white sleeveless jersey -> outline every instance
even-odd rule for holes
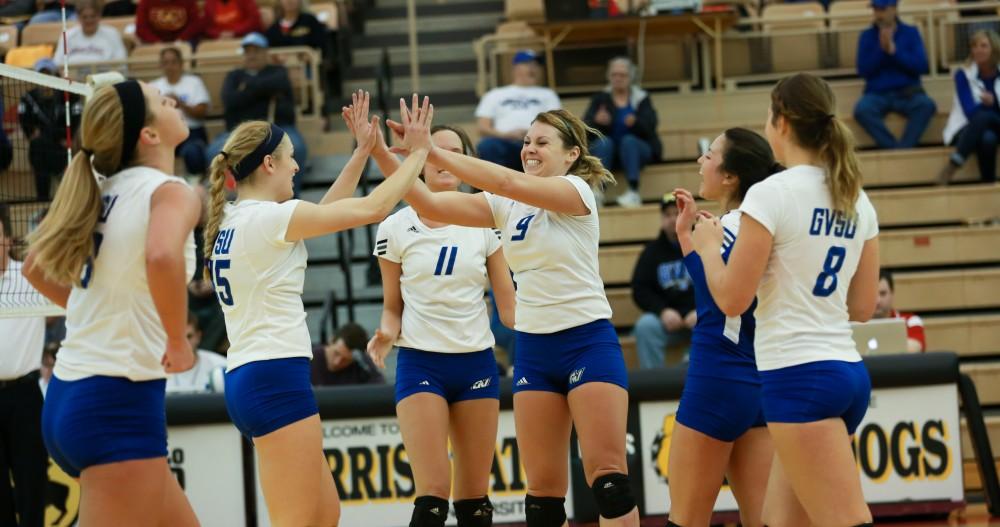
[[[488,193],[484,194],[491,208],[496,225],[501,231],[505,258],[514,274],[516,289],[515,329],[526,333],[547,334],[582,325],[596,320],[611,318],[612,311],[606,297],[598,265],[599,223],[596,200],[590,186],[577,175],[560,176],[572,184],[591,212],[585,216],[576,216],[550,211],[518,202],[508,198]]]
[[[849,286],[857,268],[864,244],[879,234],[876,213],[866,194],[862,190],[855,205],[855,217],[848,219],[834,211],[824,169],[812,166],[797,166],[774,175],[751,187],[740,208],[742,212],[762,224],[773,236],[773,248],[758,290],[757,325],[755,348],[758,370],[765,371],[825,360],[860,361],[848,320],[847,297]]]
[[[412,208],[407,207],[390,216],[378,226],[374,255],[402,265],[400,286],[403,303],[401,331],[396,345],[432,352],[458,353],[479,351],[492,347],[494,343],[484,296],[489,284],[486,259],[500,248],[499,232],[493,229],[474,228],[451,225],[432,229],[423,223]]]
[[[168,183],[187,185],[184,180],[148,167],[134,167],[122,171],[100,183],[103,206],[94,234],[96,256],[84,267],[81,286],[73,288],[68,299],[66,321],[66,337],[62,344],[54,372],[60,379],[70,381],[96,375],[124,377],[137,382],[167,377],[160,360],[165,352],[166,335],[151,296],[147,280],[145,251],[152,196],[161,185]],[[193,234],[189,234],[185,246],[186,275],[189,279],[195,271],[195,247]]]
[[[297,357],[312,357],[312,346],[306,322],[306,315],[301,298],[307,262],[307,251],[303,241],[287,242],[284,236],[299,199],[282,203],[246,200],[226,206],[218,236],[213,247],[211,270],[218,300],[224,313],[230,346],[227,356],[227,372],[253,361]]]

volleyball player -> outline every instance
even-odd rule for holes
[[[692,242],[701,259],[713,298],[726,316],[740,316],[757,296],[755,353],[762,384],[762,405],[776,452],[764,505],[763,522],[773,527],[805,524],[839,526],[871,525],[872,517],[864,498],[849,439],[865,414],[870,397],[870,379],[852,340],[849,320],[866,321],[875,309],[879,266],[876,212],[863,190],[852,134],[834,114],[836,106],[831,88],[822,80],[809,74],[799,74],[780,80],[771,93],[771,103],[765,131],[776,158],[789,168],[753,186],[740,206],[742,226],[726,266],[720,254],[725,232],[716,217],[697,223]]]
[[[568,485],[568,453],[571,427],[576,426],[587,481],[592,487],[602,526],[617,525],[638,526],[639,517],[627,474],[625,442],[628,399],[626,370],[619,340],[609,320],[611,313],[598,269],[599,223],[594,188],[614,178],[587,149],[587,126],[569,112],[558,110],[539,113],[525,137],[521,153],[524,173],[433,146],[428,160],[484,192],[473,195],[456,192],[431,192],[418,182],[406,198],[420,216],[435,221],[468,226],[498,228],[516,287],[516,352],[514,366],[514,409],[519,451],[528,481],[525,512],[529,527],[557,527],[567,524],[564,503]],[[398,123],[389,123],[397,133],[405,132]]]
[[[165,374],[185,371],[194,364],[194,356],[186,337],[186,285],[195,270],[193,230],[201,211],[198,198],[182,179],[173,176],[175,147],[189,135],[186,125],[174,102],[143,82],[127,81],[97,89],[86,103],[81,124],[81,150],[75,154],[43,222],[30,237],[30,252],[23,271],[31,283],[53,302],[66,308],[66,337],[62,344],[43,408],[43,434],[50,455],[68,475],[79,478],[82,489],[79,522],[82,527],[110,525],[198,525],[197,519],[166,461]]]
[[[494,455],[499,409],[499,372],[492,348],[494,342],[484,297],[487,287],[492,286],[501,320],[512,328],[514,315],[514,288],[499,240],[499,230],[456,226],[423,218],[409,206],[390,216],[379,226],[375,251],[381,269],[384,301],[380,327],[367,348],[379,367],[394,344],[399,347],[396,375],[397,417],[416,485],[416,497],[410,527],[443,527],[447,516],[452,495],[459,527],[486,527],[492,525],[492,505],[487,495]],[[434,146],[464,155],[475,154],[469,138],[461,129],[439,124],[430,130]],[[428,161],[422,171],[423,182],[431,192],[457,191],[462,181]],[[385,174],[395,171],[399,163],[382,141],[372,154]],[[449,454],[449,438],[454,460],[454,489]],[[365,120],[360,128],[352,126],[354,133],[364,137]]]
[[[410,139],[405,143],[411,152],[394,176],[360,199],[352,197],[365,160],[375,142],[376,119],[371,122],[371,133],[357,146],[346,168],[318,205],[293,199],[293,178],[298,169],[289,137],[278,126],[262,121],[245,122],[236,128],[212,163],[209,213],[205,231],[205,257],[224,313],[231,345],[227,356],[226,405],[235,426],[256,445],[261,486],[272,525],[330,526],[339,523],[339,499],[328,464],[322,450],[322,434],[316,402],[310,383],[311,344],[301,297],[308,254],[303,240],[383,220],[415,180],[427,156],[429,127],[433,112],[426,98],[421,108],[414,99],[411,117],[404,122]],[[228,170],[236,181],[237,201],[225,204],[224,179]],[[363,112],[361,120],[367,115],[368,95],[354,95],[354,111]]]
[[[693,330],[689,364],[671,441],[669,458],[670,526],[709,526],[721,482],[726,478],[737,500],[742,526],[761,526],[761,512],[773,450],[760,405],[760,383],[754,360],[753,344],[755,325],[752,305],[738,316],[728,317],[716,306],[706,284],[704,269],[691,241],[691,230],[698,213],[693,197],[686,189],[674,190],[680,211],[677,222],[677,233],[688,272],[692,278],[696,299],[697,323]],[[725,213],[719,218],[725,233],[722,249],[722,259],[727,260],[740,228],[740,203],[750,188],[782,167],[776,163],[766,139],[747,129],[731,128],[715,139],[708,150],[698,160],[702,180],[699,190],[700,197],[719,203]]]

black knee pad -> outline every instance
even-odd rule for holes
[[[636,502],[632,493],[628,476],[620,473],[613,473],[598,477],[593,483],[592,488],[597,506],[601,516],[607,519],[613,519],[623,516],[635,508]]]
[[[414,508],[409,527],[443,527],[448,517],[449,505],[449,501],[445,499],[434,496],[419,496],[414,502]]]
[[[458,527],[488,527],[492,526],[493,507],[488,497],[482,497],[455,501],[454,504],[458,525]]]
[[[525,509],[526,523],[527,527],[562,527],[566,519],[566,515],[564,505],[565,497],[538,497],[528,494],[525,498]]]

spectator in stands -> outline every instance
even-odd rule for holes
[[[186,337],[195,355],[195,363],[191,369],[180,373],[167,375],[166,388],[167,393],[198,392],[220,393],[224,391],[224,376],[226,365],[226,358],[220,354],[200,348],[202,334],[199,325],[197,316],[189,311],[186,333]]]
[[[34,174],[36,195],[39,200],[50,200],[51,178],[61,176],[67,165],[66,107],[63,93],[40,85],[23,94],[18,105],[19,122],[24,134],[29,139],[28,158]],[[79,94],[70,94],[70,117],[71,133],[75,135],[82,116],[83,104]],[[51,59],[43,58],[37,61],[34,67],[35,71],[51,75],[58,75],[58,68]]]
[[[261,120],[273,122],[285,131],[292,143],[294,152],[293,156],[300,168],[294,179],[298,190],[302,175],[307,168],[307,147],[301,135],[295,127],[296,110],[289,77],[286,67],[268,63],[268,41],[261,33],[250,33],[242,41],[244,61],[244,66],[228,73],[223,83],[222,94],[226,131],[218,135],[207,148],[206,164],[218,154],[233,129],[242,122],[250,120]],[[272,105],[275,111],[271,115]]]
[[[59,0],[34,0],[35,14],[29,19],[28,24],[43,23],[61,22],[62,18],[62,2]],[[67,21],[76,21],[77,19],[75,2],[72,0],[66,0],[66,13]]]
[[[926,342],[924,326],[921,318],[915,314],[909,313],[900,313],[894,309],[894,279],[889,271],[881,270],[878,288],[878,297],[873,319],[899,318],[905,320],[907,331],[907,347],[909,352],[926,352]]]
[[[79,25],[68,30],[65,37],[67,49],[64,49],[63,39],[59,39],[53,60],[56,64],[61,66],[66,60],[71,65],[104,61],[124,61],[127,57],[126,49],[121,34],[113,27],[100,24],[101,16],[98,0],[77,0],[76,5]]]
[[[256,32],[262,31],[262,22],[257,4],[252,0],[206,0],[204,4],[204,36],[209,39],[230,38],[236,38]]]
[[[136,16],[136,34],[141,41],[147,43],[185,41],[190,42],[196,40],[202,31],[202,20],[196,0],[139,0]]]
[[[322,23],[312,14],[303,9],[302,0],[280,0],[275,9],[275,22],[266,31],[266,36],[270,45],[274,47],[308,46],[321,52],[325,51],[327,39],[326,26]]]
[[[684,264],[676,230],[678,210],[673,194],[666,194],[661,203],[661,231],[657,239],[646,245],[636,264],[632,279],[632,293],[635,304],[643,311],[634,328],[640,367],[644,369],[664,366],[666,348],[681,344],[690,337],[690,330],[695,326],[697,319],[693,286]]]
[[[166,47],[160,53],[160,65],[164,75],[150,83],[164,95],[176,101],[176,106],[183,114],[190,132],[188,138],[178,146],[177,153],[184,161],[188,174],[203,175],[207,167],[204,152],[209,141],[203,120],[208,113],[210,97],[204,82],[196,75],[185,73],[183,60],[180,50],[174,47]]]
[[[956,69],[954,76],[955,96],[948,122],[944,131],[944,144],[956,146],[941,176],[942,182],[946,183],[974,152],[977,157],[981,181],[993,182],[997,180],[996,163],[1000,132],[1000,84],[997,79],[1000,68],[1000,35],[990,29],[974,33],[970,40],[970,59],[964,67]]]
[[[916,27],[901,22],[897,16],[896,0],[873,0],[874,22],[872,26],[861,33],[857,53],[858,74],[866,80],[865,93],[857,103],[854,112],[855,118],[881,149],[916,147],[936,110],[935,102],[924,92],[920,77],[929,70],[928,60],[920,34]],[[884,124],[884,117],[891,112],[901,114],[908,120],[902,137],[897,140]]]
[[[592,153],[600,158],[606,169],[621,168],[625,173],[629,189],[616,199],[618,204],[625,207],[637,207],[641,205],[641,198],[638,191],[640,171],[649,162],[659,160],[662,154],[662,147],[657,130],[658,116],[647,93],[635,84],[636,68],[628,57],[616,57],[609,62],[607,75],[610,84],[602,91],[593,96],[583,118],[586,123],[600,131],[604,136],[593,141],[590,147]]]
[[[367,332],[360,326],[354,323],[349,323],[340,327],[327,344],[315,346],[313,351],[314,357],[311,363],[311,381],[313,385],[320,386],[358,384],[380,384],[386,382],[370,357],[365,352],[368,340]]]
[[[512,84],[492,89],[484,95],[477,107],[475,114],[479,131],[482,138],[476,148],[481,159],[502,165],[515,170],[522,170],[520,155],[525,133],[538,113],[561,108],[561,104],[558,95],[550,89],[539,85],[542,76],[541,57],[531,50],[523,50],[516,53],[513,59],[512,76],[513,80]]]

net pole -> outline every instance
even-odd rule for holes
[[[66,7],[66,0],[60,0],[62,24],[63,58],[63,78],[69,81],[69,70],[67,29],[68,30]],[[63,91],[65,118],[66,151],[67,163],[68,168],[72,160],[72,140],[70,108],[70,96],[69,91]]]

